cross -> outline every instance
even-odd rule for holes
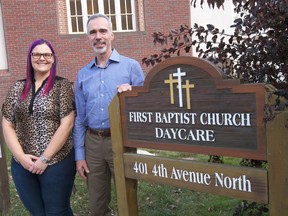
[[[181,81],[182,83],[181,77],[186,75],[186,72],[181,72],[181,69],[179,68],[177,68],[177,73],[173,73],[173,76],[176,77],[177,77],[178,83],[179,100],[179,107],[183,107],[182,89],[182,85]]]
[[[186,79],[186,84],[182,86],[182,88],[186,89],[186,97],[187,105],[187,109],[191,109],[190,100],[190,89],[195,87],[194,84],[190,84],[188,79],[187,81]]]
[[[176,79],[172,79],[172,74],[169,74],[169,78],[168,80],[164,80],[164,83],[169,84],[170,90],[170,103],[173,104],[174,104],[174,95],[173,84],[178,82],[178,80]]]

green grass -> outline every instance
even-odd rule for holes
[[[248,215],[252,216],[258,214],[247,214],[249,213],[234,214],[236,208],[241,204],[241,200],[194,191],[187,189],[183,189],[166,185],[155,184],[138,180],[138,189],[137,194],[138,198],[139,216],[219,216],[236,216],[240,215],[244,216]],[[76,191],[71,198],[71,203],[74,213],[78,216],[88,216],[89,212],[88,207],[88,200],[86,183],[77,174],[75,183]],[[7,157],[8,169],[10,181],[10,191],[11,207],[9,213],[4,216],[29,216],[29,213],[25,209],[20,200],[15,189],[15,187],[10,174],[10,161],[11,157],[10,153],[8,152]],[[180,158],[193,158],[202,161],[207,161],[209,157],[206,155],[194,155],[185,153],[162,151],[153,151],[158,155],[165,157]],[[111,208],[117,213],[117,204],[114,184],[112,184],[112,197]],[[234,159],[229,158],[225,159],[224,158],[225,164],[239,164],[240,159]]]
[[[219,215],[224,216],[232,216],[235,208],[239,202],[239,200],[202,193],[196,192],[189,190],[172,187],[165,185],[157,185],[151,184],[144,182],[140,182],[138,188],[139,194],[138,198],[139,208],[139,216],[176,216],[180,215],[187,216],[191,215],[192,216],[215,216]]]

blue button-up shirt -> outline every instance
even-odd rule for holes
[[[133,86],[138,86],[143,85],[144,79],[144,74],[139,63],[135,60],[121,55],[114,49],[104,68],[99,67],[94,60],[92,61],[80,70],[77,76],[75,95],[76,108],[77,114],[74,125],[73,132],[73,139],[75,150],[75,160],[85,160],[85,155],[84,142],[85,134],[88,128],[99,129],[105,129],[110,128],[110,125],[108,113],[108,108],[111,101],[117,92],[117,86],[122,84],[127,83]]]

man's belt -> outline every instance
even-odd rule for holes
[[[111,135],[110,129],[108,129],[98,130],[89,128],[89,132],[92,134],[96,135],[100,137],[110,137]]]

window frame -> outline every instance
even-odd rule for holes
[[[115,7],[115,11],[116,29],[113,29],[114,32],[135,32],[136,30],[136,15],[135,0],[111,0],[114,1]],[[71,15],[70,0],[66,0],[67,15],[68,27],[68,34],[79,34],[86,33],[86,31],[87,33],[86,24],[90,15],[87,10],[87,0],[80,0],[81,5],[82,9],[82,13],[81,15],[77,15],[77,14],[74,16],[82,16],[82,18],[83,32],[78,30],[78,21],[77,24],[77,32],[72,32],[72,23],[71,19],[73,16]],[[122,27],[122,22],[121,15],[131,15],[132,17],[132,29],[127,30],[123,30]],[[121,1],[130,1],[131,5],[131,13],[127,13],[121,14]],[[109,17],[111,15],[109,14],[105,14],[104,11],[104,1],[107,1],[105,0],[98,0],[98,3],[99,13],[103,13]],[[91,9],[94,10],[93,8]],[[95,13],[94,11],[92,12]],[[127,24],[127,19],[126,22]]]

